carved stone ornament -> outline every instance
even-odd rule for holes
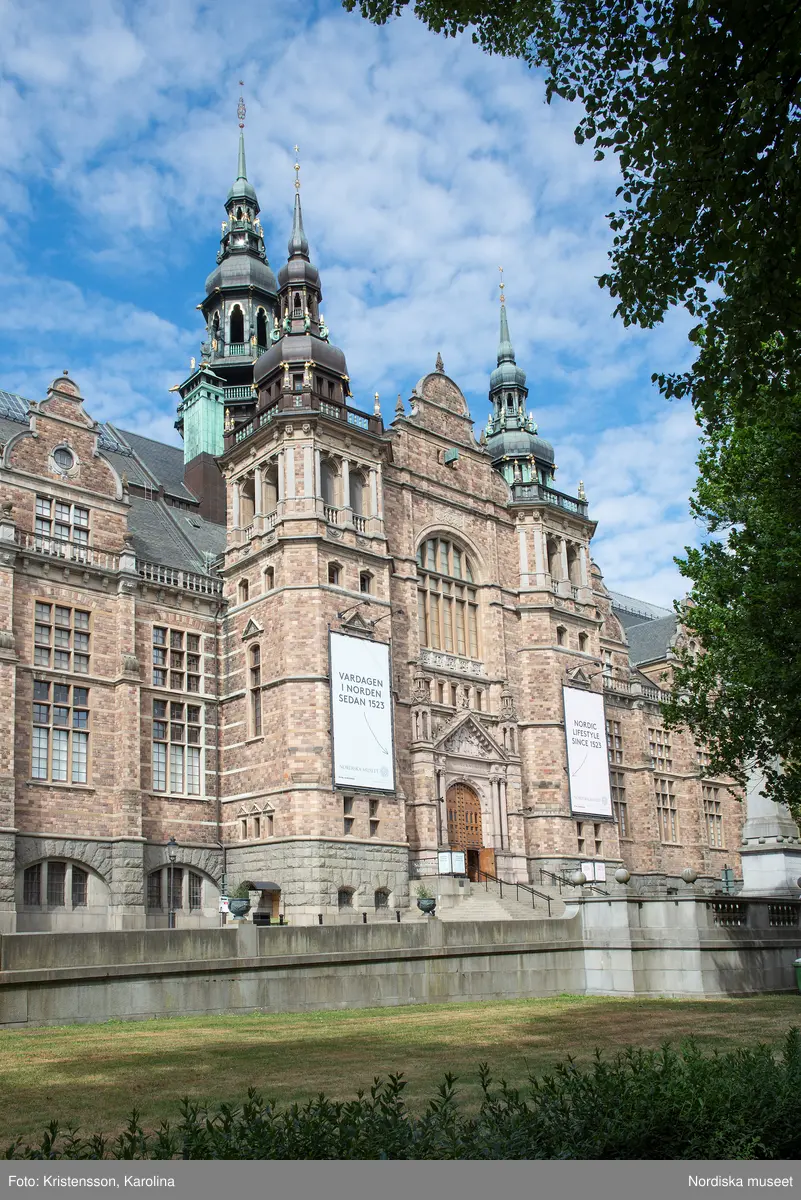
[[[294,432],[294,426],[291,424],[287,424],[285,427],[285,432],[287,436],[292,436]]]
[[[138,659],[135,654],[122,654],[122,669],[124,673],[133,674],[139,674],[140,670],[140,664]]]
[[[255,636],[263,632],[262,628],[257,623],[254,619],[250,618],[248,621],[242,633],[242,640],[246,640]]]
[[[446,738],[442,748],[448,754],[474,758],[495,759],[502,757],[498,747],[477,723],[472,718],[457,727],[450,736]]]
[[[428,678],[424,676],[416,676],[414,680],[414,687],[412,695],[412,703],[417,704],[430,704],[430,687]]]
[[[307,422],[302,425],[302,430],[304,434],[309,434],[311,431],[311,425]]]
[[[13,632],[9,630],[0,630],[0,650],[15,650],[15,641]]]

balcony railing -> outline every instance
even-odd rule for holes
[[[98,567],[106,570],[115,571],[119,570],[119,554],[99,549],[84,543],[58,539],[22,530],[16,530],[16,540],[22,549],[73,564]]]
[[[224,387],[223,391],[225,402],[240,399],[254,399],[254,393],[251,385],[236,385]]]
[[[668,693],[654,685],[645,684],[637,680],[628,680],[618,679],[604,674],[603,679],[603,690],[640,697],[656,701],[667,699]]]
[[[383,423],[380,417],[368,414],[318,393],[307,389],[302,392],[285,391],[280,396],[261,402],[253,416],[227,430],[224,441],[226,451],[252,436],[264,425],[282,413],[297,415],[304,412],[317,413],[331,420],[335,420],[378,436],[383,432]]]
[[[209,596],[222,596],[223,581],[219,578],[148,562],[138,562],[138,572],[141,578],[147,582],[155,585],[171,587]]]
[[[469,676],[486,676],[486,669],[483,662],[462,656],[453,654],[449,652],[426,648],[422,648],[420,656],[421,665]]]
[[[511,484],[512,496],[512,503],[544,502],[576,514],[586,517],[588,510],[588,503],[537,483],[525,484],[518,482]]]
[[[324,516],[326,521],[330,524],[338,524],[339,522],[341,510],[333,506],[324,505]]]
[[[365,532],[367,528],[367,518],[357,514],[353,514],[353,523],[357,532]]]

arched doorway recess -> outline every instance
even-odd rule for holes
[[[484,847],[483,838],[481,804],[478,794],[467,784],[460,782],[449,787],[446,794],[446,806],[448,841],[451,849],[464,851],[467,873],[471,881],[478,881],[480,871],[495,875],[494,850]]]

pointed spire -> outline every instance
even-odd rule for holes
[[[444,364],[440,352],[438,352],[436,359],[435,368],[437,372],[444,372]]]
[[[293,222],[292,231],[288,244],[289,259],[299,257],[309,259],[309,244],[304,231],[302,213],[299,193],[296,193],[294,204]]]
[[[501,274],[500,291],[500,335],[497,362],[499,366],[504,362],[515,363],[514,350],[510,338],[505,302],[503,274],[503,267],[498,267]]]
[[[238,154],[237,182],[240,180],[247,181],[244,135],[244,129],[240,127]]]

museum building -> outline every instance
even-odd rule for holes
[[[200,306],[207,326],[199,360],[175,391],[183,450],[91,418],[91,400],[65,371],[39,401],[0,391],[0,931],[106,929],[218,924],[220,896],[246,880],[270,883],[258,892],[261,912],[300,923],[407,918],[418,878],[435,872],[445,850],[462,855],[467,876],[531,884],[547,895],[582,874],[602,890],[619,890],[614,873],[624,866],[640,893],[664,894],[688,868],[711,890],[727,866],[739,873],[742,808],[687,732],[663,729],[659,690],[682,634],[670,612],[608,591],[589,550],[595,526],[583,487],[562,491],[552,449],[529,416],[527,376],[516,360],[502,297],[497,364],[489,376],[490,418],[478,441],[465,396],[438,359],[385,424],[377,395],[365,412],[354,400],[344,352],[331,341],[297,192],[287,260],[275,276],[269,264],[241,131],[237,177],[229,192],[219,251]],[[370,783],[343,784],[334,764],[331,645],[336,634],[387,654],[392,770]],[[610,803],[606,812],[582,813],[571,796],[565,728],[566,694],[601,698]],[[357,680],[367,705],[379,693],[368,673]],[[365,739],[381,740],[365,717]]]

